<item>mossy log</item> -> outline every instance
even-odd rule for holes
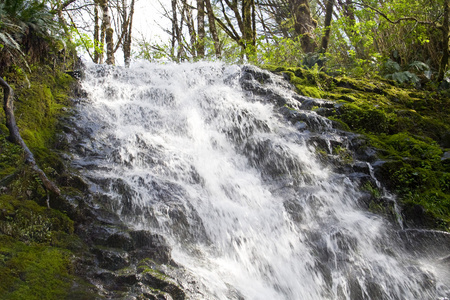
[[[48,179],[44,172],[40,169],[35,160],[34,156],[22,138],[20,134],[19,129],[16,122],[14,114],[14,91],[4,79],[0,77],[0,85],[3,89],[4,95],[4,108],[6,120],[6,125],[10,132],[9,139],[12,142],[22,147],[24,151],[25,159],[26,163],[30,165],[32,169],[39,177],[45,190],[48,192],[49,191],[59,196],[61,194],[59,189],[52,181]],[[47,198],[47,204],[49,207],[49,202]]]

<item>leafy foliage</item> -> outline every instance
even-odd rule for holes
[[[39,60],[47,56],[41,54],[52,52],[48,49],[54,46],[53,44],[63,43],[60,33],[60,26],[55,20],[47,5],[45,0],[5,0],[0,3],[0,42],[2,46],[0,50],[2,56],[0,59],[0,69],[4,69],[13,64],[29,69],[28,64]]]

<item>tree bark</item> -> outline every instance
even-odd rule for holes
[[[114,48],[113,35],[114,31],[111,25],[111,21],[109,13],[108,0],[99,0],[99,3],[103,13],[102,18],[102,36],[104,35],[106,46],[106,64],[113,65],[115,64],[114,52]]]
[[[178,7],[177,0],[173,0],[171,1],[172,11],[172,44],[171,55],[174,60],[178,62],[179,62],[184,55],[183,41],[182,34],[182,30],[184,15],[184,5],[181,11],[180,24],[179,26],[178,23],[178,17],[177,15],[178,11]],[[175,53],[175,49],[177,45],[176,56]]]
[[[331,27],[332,16],[334,4],[334,0],[327,0],[326,7],[326,12],[325,19],[324,23],[325,31],[322,37],[321,46],[321,52],[324,53],[327,51],[329,40],[331,29],[330,25]]]
[[[294,28],[295,32],[300,38],[302,50],[306,53],[314,52],[317,47],[316,43],[312,37],[312,34],[317,25],[317,23],[312,17],[308,0],[289,0],[289,4],[292,15],[294,19]]]
[[[112,27],[111,28],[111,23],[109,13],[109,9],[107,4],[107,0],[105,4],[103,10],[103,17],[105,18],[106,22],[106,32],[105,36],[106,50],[106,55],[107,59],[106,60],[106,64],[110,65],[114,65],[115,63],[114,52],[114,48],[113,35],[114,31]]]
[[[206,35],[205,28],[205,5],[204,0],[197,0],[197,31],[198,35],[197,46],[197,54],[199,58],[204,58],[205,54],[205,39]]]
[[[59,189],[53,182],[49,180],[45,174],[38,166],[35,160],[34,156],[27,146],[23,140],[21,136],[15,119],[14,112],[14,91],[3,78],[0,77],[0,85],[3,89],[4,99],[4,108],[6,120],[6,125],[10,133],[9,140],[14,143],[21,146],[24,151],[25,159],[26,163],[30,165],[31,169],[38,175],[46,192],[50,191],[58,196],[60,196],[61,193]],[[49,200],[47,197],[47,206],[49,206]]]
[[[100,35],[99,46],[100,46],[102,50],[99,53],[99,58],[98,63],[102,64],[104,61],[104,46],[106,33],[107,25],[103,15],[103,9],[102,2],[105,0],[96,0],[102,11],[102,20],[100,30]]]
[[[172,31],[171,38],[172,36],[171,45],[171,56],[174,60],[175,56],[175,47],[178,35],[177,30],[178,30],[177,21],[177,7],[176,0],[171,0],[172,12],[172,17],[171,22],[172,20]]]
[[[101,43],[99,39],[100,37],[100,31],[99,18],[98,5],[97,1],[94,1],[94,59],[94,63],[99,63],[101,54],[100,51]]]
[[[183,7],[181,10],[180,23],[179,27],[177,23],[176,22],[177,32],[177,38],[178,46],[177,57],[177,61],[179,62],[185,59],[185,46],[183,42],[184,38],[183,37],[183,33],[182,31],[183,25],[185,18],[185,14],[186,12],[183,5]]]
[[[204,0],[207,12],[210,32],[213,39],[215,54],[217,58],[220,58],[221,56],[220,44],[218,36],[215,22],[215,18],[214,14],[210,0]]]
[[[133,19],[134,13],[134,8],[135,0],[132,0],[130,6],[130,12],[126,21],[124,19],[125,25],[124,31],[125,30],[124,34],[123,43],[124,61],[125,67],[129,67],[130,64],[131,54],[132,30]],[[125,6],[124,9],[125,11]]]
[[[256,40],[254,26],[254,7],[255,3],[254,0],[243,0],[242,5],[242,16],[243,30],[242,34],[247,55],[252,56],[256,53]]]

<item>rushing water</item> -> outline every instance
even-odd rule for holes
[[[401,244],[393,226],[380,217],[358,207],[358,201],[364,194],[358,190],[359,180],[335,172],[317,158],[311,138],[320,133],[325,137],[334,134],[329,121],[307,110],[303,113],[308,118],[292,124],[280,112],[284,104],[291,108],[303,108],[282,78],[252,68],[211,63],[157,65],[144,63],[129,69],[94,66],[87,68],[83,86],[89,97],[79,105],[80,125],[90,133],[84,140],[84,154],[77,159],[86,166],[85,174],[95,182],[104,182],[96,191],[107,195],[108,206],[119,213],[122,219],[134,228],[151,230],[165,236],[171,248],[173,260],[183,268],[178,281],[192,299],[442,299],[448,296],[448,274],[431,258],[420,259],[407,251]],[[258,80],[252,80],[251,72],[260,73]],[[256,93],[250,92],[249,84],[259,89]]]

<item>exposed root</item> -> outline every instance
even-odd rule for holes
[[[35,160],[34,156],[25,143],[22,138],[19,132],[18,126],[17,126],[14,114],[14,92],[7,82],[0,77],[0,85],[3,89],[4,93],[4,108],[6,119],[6,125],[10,132],[9,139],[12,142],[19,145],[23,148],[24,152],[25,158],[26,163],[30,165],[32,169],[39,177],[46,192],[50,191],[58,196],[60,196],[61,193],[59,189],[52,181],[48,179],[44,172],[40,169]],[[49,196],[47,193],[47,206],[49,206],[48,200]]]

